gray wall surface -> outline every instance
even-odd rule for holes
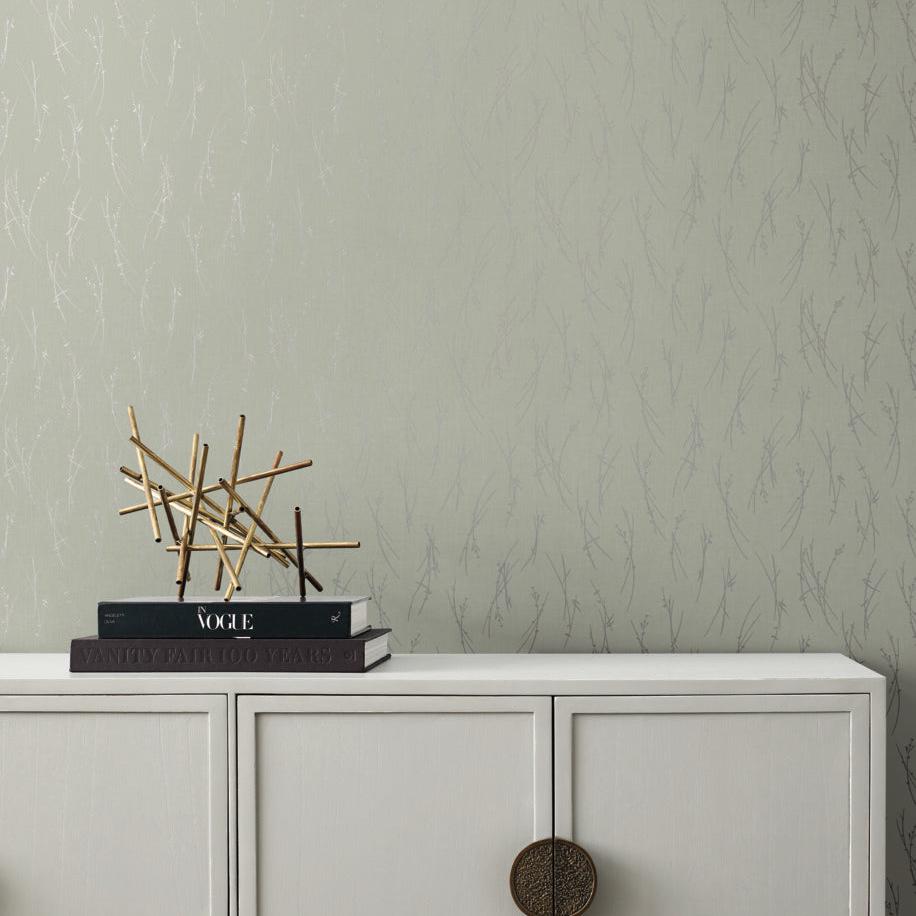
[[[916,577],[916,2],[856,0],[417,2],[99,2],[6,0],[0,21],[0,649],[64,650],[70,637],[92,632],[97,598],[170,591],[174,571],[141,515],[118,519],[117,506],[136,501],[115,470],[133,463],[125,406],[136,404],[142,435],[182,467],[195,429],[211,444],[214,474],[226,472],[237,413],[249,416],[242,472],[268,465],[277,447],[316,466],[275,486],[269,517],[291,534],[291,505],[303,504],[306,536],[361,537],[359,554],[312,556],[312,567],[331,589],[372,593],[400,651],[844,651],[889,675],[889,912],[916,907]],[[251,561],[247,591],[290,591],[295,583]]]

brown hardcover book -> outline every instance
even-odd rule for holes
[[[388,629],[372,629],[352,638],[308,639],[257,639],[127,638],[100,638],[96,635],[71,640],[70,667],[71,672],[310,672],[352,673],[368,671],[391,657],[388,648]]]

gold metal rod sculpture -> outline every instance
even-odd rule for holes
[[[240,414],[238,422],[236,437],[230,468],[230,482],[234,487],[237,482],[239,464],[245,425],[245,414]],[[218,591],[221,589],[223,566],[225,565],[221,562],[217,564],[214,583],[214,590]],[[227,502],[224,516],[223,525],[228,525],[233,503],[231,497]],[[228,570],[234,574],[230,563]],[[223,538],[221,542],[225,545],[227,539]],[[241,587],[236,584],[236,589]]]
[[[235,485],[241,485],[288,473],[313,466],[313,462],[310,458],[298,462],[269,470],[239,477]],[[184,481],[187,479],[180,475],[177,479],[181,480],[187,488],[186,491],[173,494],[169,500],[193,498],[194,491],[192,486]],[[145,502],[125,507],[119,510],[119,515],[126,515],[146,510],[147,506]],[[208,495],[221,489],[220,483],[207,485],[203,489],[203,494]],[[140,476],[137,472],[123,466],[119,471],[138,480]],[[163,466],[168,472],[173,473],[170,469]]]
[[[206,483],[209,445],[200,446],[200,436],[194,433],[187,477],[140,439],[135,410],[129,407],[131,433],[129,440],[135,449],[140,467],[138,471],[122,465],[125,483],[143,493],[144,502],[118,510],[121,515],[147,511],[157,540],[161,540],[158,511],[161,505],[168,523],[169,538],[164,550],[177,554],[176,582],[179,600],[183,600],[190,577],[191,557],[194,552],[217,552],[219,561],[214,586],[220,589],[224,570],[229,581],[223,599],[228,602],[236,590],[242,589],[241,572],[247,557],[252,550],[287,567],[295,564],[299,581],[300,600],[305,598],[306,581],[322,592],[323,587],[304,565],[305,550],[359,548],[359,540],[303,541],[301,509],[297,506],[294,511],[295,541],[283,541],[267,523],[264,514],[274,480],[280,475],[312,466],[311,458],[282,466],[283,452],[278,450],[271,469],[241,476],[239,470],[246,421],[245,414],[239,416],[228,476],[213,484]],[[185,489],[177,492],[150,478],[151,461]],[[244,484],[264,480],[262,492],[254,508],[240,489]],[[213,543],[196,543],[201,524]],[[225,493],[225,502],[210,494]],[[243,524],[240,516],[244,513],[248,517]],[[180,527],[177,520],[179,513],[182,517]],[[233,563],[233,551],[239,553]]]
[[[137,455],[144,492],[155,542],[161,542],[161,532],[158,517],[154,505],[148,477],[145,459],[142,451],[137,447]],[[139,431],[133,406],[128,405],[128,413],[132,436],[139,440]]]

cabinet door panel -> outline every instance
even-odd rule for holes
[[[228,913],[227,762],[227,701],[225,697],[156,696],[32,696],[0,698],[0,911],[6,916],[224,916]]]
[[[239,697],[239,916],[395,916],[466,916],[471,913],[499,916],[517,913],[508,890],[508,874],[515,854],[529,842],[551,834],[551,710],[549,698],[435,697]]]
[[[582,844],[593,856],[599,873],[599,889],[590,916],[866,916],[868,868],[868,697],[840,696],[565,698],[556,700],[556,834]]]

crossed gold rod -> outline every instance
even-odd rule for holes
[[[138,446],[136,450],[145,497],[145,505],[148,511],[155,542],[161,542],[161,531],[157,514],[155,510],[148,475],[144,454]],[[135,413],[133,406],[128,405],[128,414],[132,437],[139,439],[139,431]]]
[[[208,456],[208,444],[204,443],[202,450],[195,488],[195,493],[192,505],[192,512],[187,530],[184,534],[180,546],[179,563],[180,569],[178,599],[183,600],[186,585],[191,553],[188,549],[194,542],[201,501],[203,497],[202,490],[205,475]]]
[[[188,490],[187,497],[194,498],[198,489],[197,485],[149,447],[135,436],[131,436],[130,441],[148,457],[185,486]],[[214,511],[221,516],[225,508],[208,497],[201,486],[201,499]],[[195,442],[197,437],[195,433]]]
[[[239,541],[244,540],[244,535],[237,530],[221,525],[219,519],[205,510],[199,510],[200,522],[223,534]],[[164,505],[157,491],[162,488],[167,496],[169,511],[178,511],[185,520],[189,520],[191,515],[191,507],[187,505],[185,501],[179,502],[169,497],[169,491],[157,484],[156,488],[157,492],[154,498],[154,506]],[[140,489],[142,485],[126,476],[123,481],[134,488]],[[182,531],[177,533],[179,544],[184,535],[184,524]],[[237,529],[242,528],[234,518],[231,522]],[[262,550],[262,555],[266,555],[266,551]],[[241,531],[247,531],[243,527]],[[257,546],[261,546],[259,541]]]
[[[162,505],[164,509],[169,505],[180,503],[187,503],[194,498],[194,490],[181,493],[174,493],[151,479],[150,483],[153,490],[163,490],[165,495],[164,502],[160,495],[160,502],[154,502],[154,505]],[[141,474],[123,464],[118,470],[126,477],[125,482],[138,489],[142,490]],[[239,525],[236,518],[238,512],[229,512],[229,520],[227,526],[236,525],[244,530],[243,526]],[[202,508],[202,511],[215,521],[219,520],[216,516]],[[222,507],[219,515],[223,516]]]
[[[239,576],[257,531],[257,526],[253,520],[249,526],[244,542],[241,546],[235,569],[236,575]],[[276,477],[272,476],[267,478],[257,505],[258,515],[263,512],[273,483]],[[230,601],[235,589],[234,583],[230,582],[224,595],[224,601]],[[273,464],[273,469],[279,468],[284,453],[280,449],[276,454]]]
[[[310,458],[305,460],[240,477],[236,481],[236,486],[269,478],[312,466],[313,462]],[[144,502],[125,507],[119,510],[119,515],[125,515],[147,510],[148,505]],[[193,488],[189,488],[184,491],[169,495],[169,501],[192,498],[194,494]],[[139,481],[142,477],[138,472],[122,466],[121,472]],[[220,490],[222,486],[218,483],[204,486],[202,492],[207,494]],[[178,478],[187,486],[183,477]],[[170,469],[163,465],[164,469],[171,473]],[[219,511],[223,512],[223,507],[219,506]]]
[[[226,550],[226,546],[223,541],[224,536],[216,533],[210,528],[210,533],[215,545],[213,545],[219,554],[220,562],[220,571],[224,566],[231,582],[235,589],[240,590],[242,587],[233,567],[232,562]],[[202,547],[208,545],[198,545]]]
[[[247,531],[234,517],[230,524],[235,524],[237,531],[232,529],[222,526],[217,518],[203,510],[199,511],[199,521],[211,529],[227,537],[239,542],[244,542]],[[251,547],[262,556],[272,557],[280,562],[285,568],[289,566],[288,561],[278,552],[264,546],[264,542],[260,539],[253,539]],[[165,489],[169,510],[176,510],[183,515],[185,522],[189,521],[191,514],[191,508],[184,502],[178,502]],[[143,485],[125,475],[124,482],[133,487],[139,489]],[[178,539],[179,544],[183,536],[183,532]],[[156,505],[160,504],[157,497]]]
[[[234,486],[237,481],[240,458],[245,426],[245,415],[241,414],[238,421],[235,445],[233,451],[230,468],[230,481]],[[214,590],[219,591],[221,588],[223,567],[228,559],[221,552],[221,558],[224,562],[218,563],[216,567],[214,586]],[[232,499],[228,499],[225,510],[223,521],[224,526],[228,524],[232,509]],[[221,544],[225,545],[226,539],[221,535]],[[229,564],[228,568],[231,574],[235,575]],[[233,584],[238,588],[237,580]]]
[[[193,435],[189,465],[188,480],[194,480],[196,474],[199,443],[199,435],[196,431]],[[179,554],[176,572],[176,583],[186,582],[187,571],[184,567],[184,558],[186,554],[186,550],[182,550]],[[186,546],[185,538],[189,529],[190,519],[190,515],[185,515],[182,521],[182,538],[180,544]],[[178,597],[183,597],[180,593]]]
[[[246,501],[224,478],[220,478],[219,483],[226,491],[228,495],[234,498],[257,526],[261,528],[263,532],[275,542],[279,542],[279,538],[261,517],[261,513],[251,507]],[[321,585],[304,566],[300,566],[290,552],[291,548],[280,548],[281,555],[287,559],[290,563],[300,569],[305,578],[319,591],[323,590]]]
[[[230,483],[223,478],[219,478],[219,484],[226,492],[229,497],[235,499],[239,505],[267,536],[276,542],[279,538],[261,517],[260,513],[249,505],[245,499],[240,495]],[[288,549],[284,550],[281,549],[281,552],[291,564],[295,565],[295,561]]]
[[[327,542],[315,541],[302,541],[302,550],[325,549],[344,549],[357,548],[361,546],[359,541],[331,541]],[[296,542],[279,542],[269,543],[265,542],[264,546],[273,549],[286,549],[291,550],[296,548]],[[196,544],[188,547],[188,551],[196,551],[211,552],[218,549],[214,544]],[[244,549],[244,544],[226,544],[221,547],[227,551],[236,551]],[[169,552],[176,552],[181,548],[177,545],[167,545],[165,549]],[[207,526],[214,530],[216,526]]]
[[[177,528],[176,522],[171,505],[167,497],[165,488],[161,483],[157,487],[159,498],[159,504],[164,508],[171,535],[175,544],[180,543],[181,535]]]
[[[257,526],[261,528],[263,532],[275,542],[279,542],[279,538],[261,517],[261,513],[257,510],[252,508],[242,496],[223,478],[219,478],[219,484],[226,491],[228,495],[234,498]],[[281,555],[300,570],[303,576],[319,591],[323,591],[323,587],[317,579],[303,566],[296,561],[289,551],[296,546],[288,548],[280,548]]]

